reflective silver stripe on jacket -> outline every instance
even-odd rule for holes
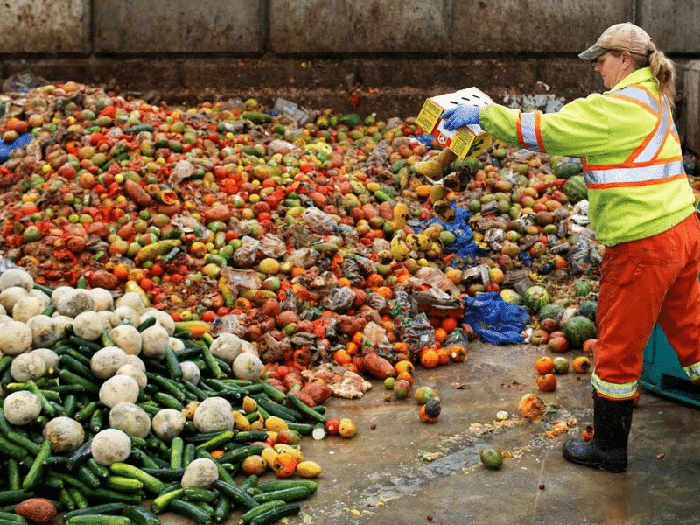
[[[633,398],[637,387],[637,381],[633,381],[621,384],[613,383],[601,380],[595,373],[592,373],[591,378],[591,383],[594,389],[600,394],[605,397],[622,400]]]
[[[684,173],[682,161],[675,161],[665,164],[659,164],[640,167],[620,168],[616,168],[604,170],[585,171],[584,176],[587,184],[621,184],[636,183],[654,180],[660,180],[678,175]]]
[[[520,132],[521,130],[522,137],[524,144],[528,149],[539,152],[541,151],[537,138],[536,129],[536,120],[537,112],[529,112],[527,113],[521,113]]]

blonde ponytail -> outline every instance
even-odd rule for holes
[[[660,51],[655,51],[649,55],[649,66],[652,73],[658,81],[660,93],[668,104],[672,111],[675,107],[676,85],[675,87],[676,75],[675,64]]]

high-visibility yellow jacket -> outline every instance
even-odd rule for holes
[[[492,136],[513,145],[550,154],[584,158],[584,173],[589,195],[589,218],[599,241],[608,246],[656,235],[676,225],[695,211],[693,194],[683,168],[681,146],[669,108],[660,97],[657,82],[648,67],[634,71],[609,91],[572,101],[556,113],[524,112],[494,104],[481,108],[480,124]]]

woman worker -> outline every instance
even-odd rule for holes
[[[681,147],[672,116],[675,92],[675,65],[660,52],[644,30],[628,22],[609,27],[593,46],[578,55],[581,59],[593,61],[608,91],[572,101],[555,114],[526,113],[494,104],[481,108],[461,105],[447,111],[442,116],[449,131],[476,122],[496,139],[548,154],[585,158],[584,168],[589,200],[589,218],[599,240],[606,248],[602,262],[597,314],[598,340],[591,379],[594,403],[594,438],[587,443],[571,438],[564,443],[563,456],[571,462],[612,472],[624,472],[627,467],[627,445],[637,384],[643,365],[643,351],[657,321],[678,355],[681,364],[695,385],[700,383],[700,226],[694,203],[694,196],[683,169]]]

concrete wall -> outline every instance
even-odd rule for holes
[[[403,116],[416,115],[426,96],[473,86],[515,104],[527,99],[556,104],[603,88],[590,66],[577,59],[575,54],[594,42],[602,31],[611,24],[631,20],[647,28],[659,48],[681,60],[700,57],[697,29],[700,25],[700,3],[693,0],[359,0],[5,0],[0,3],[0,80],[28,70],[52,82],[69,80],[118,86],[125,92],[181,102],[236,96],[256,96],[266,102],[280,95],[311,107],[331,107],[339,111],[375,112]]]

